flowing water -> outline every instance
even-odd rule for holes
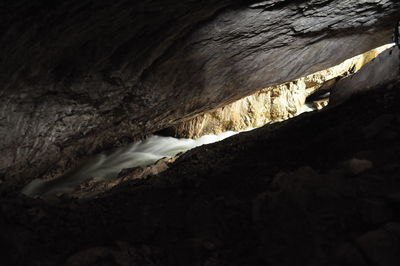
[[[68,193],[73,191],[82,183],[94,177],[101,180],[116,178],[122,169],[149,165],[164,157],[173,157],[177,154],[201,145],[211,143],[222,140],[240,132],[225,132],[218,135],[206,135],[196,140],[190,139],[155,136],[151,136],[144,140],[119,149],[109,154],[103,153],[95,156],[84,163],[79,167],[59,178],[51,180],[36,179],[23,188],[22,192],[28,196],[43,195],[54,195],[60,193]],[[314,111],[315,109],[313,105],[309,103],[305,103],[298,111],[297,115],[306,112]],[[390,44],[378,48],[378,54],[394,45],[395,44]],[[329,94],[321,96],[326,98]]]
[[[35,179],[22,190],[23,194],[30,196],[54,195],[64,193],[69,193],[73,191],[82,183],[94,177],[105,180],[117,177],[119,173],[122,169],[149,165],[165,157],[173,157],[179,153],[189,150],[195,147],[216,142],[236,134],[240,132],[229,131],[216,135],[206,135],[196,140],[190,139],[159,136],[153,135],[143,140],[134,143],[126,147],[120,148],[109,154],[103,153],[95,156],[76,169],[57,179],[49,180]]]
[[[134,143],[125,147],[120,148],[111,153],[105,153],[99,154],[90,159],[77,168],[67,173],[63,176],[52,180],[35,179],[23,188],[22,193],[28,196],[44,196],[55,195],[72,192],[87,180],[94,178],[98,180],[104,180],[116,178],[122,169],[149,165],[154,163],[160,159],[166,157],[172,158],[179,153],[187,151],[195,147],[216,142],[241,132],[228,131],[217,135],[206,135],[196,139],[176,138],[153,135],[143,140]],[[299,111],[297,115],[315,110],[311,105],[305,104]]]

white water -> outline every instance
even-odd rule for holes
[[[144,140],[136,142],[126,147],[120,148],[109,154],[103,153],[95,156],[84,163],[79,167],[59,178],[51,180],[35,179],[23,188],[22,193],[28,196],[47,196],[73,192],[79,185],[92,178],[99,180],[111,179],[117,177],[119,173],[122,169],[149,165],[154,163],[160,159],[166,157],[173,157],[181,152],[185,152],[195,147],[220,141],[226,138],[241,132],[228,131],[217,135],[206,135],[195,140],[191,139],[167,137],[153,135]],[[311,105],[307,104],[299,109],[297,115],[315,110]]]
[[[296,114],[296,116],[306,112],[311,112],[317,110],[310,104],[306,103],[301,107],[299,108]]]
[[[191,149],[195,147],[220,141],[240,132],[227,131],[218,135],[207,135],[195,140],[191,139],[157,136],[153,135],[142,141],[136,142],[126,147],[120,148],[110,154],[100,154],[89,160],[78,168],[62,177],[48,181],[40,179],[36,179],[23,188],[22,193],[29,196],[44,195],[54,195],[62,193],[68,193],[74,191],[82,183],[94,177],[102,180],[115,178],[122,169],[149,165],[164,157],[173,157],[177,154]]]

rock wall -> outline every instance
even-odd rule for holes
[[[347,0],[279,1],[235,1],[231,0],[181,1],[79,0],[53,1],[5,0],[0,2],[0,85],[0,170],[0,182],[24,183],[37,177],[55,177],[79,162],[80,158],[97,151],[169,126],[181,120],[226,104],[269,86],[283,83],[337,64],[345,59],[391,41],[393,21],[399,17],[400,3],[394,0],[366,1],[356,2]]]
[[[400,46],[396,46],[384,52],[377,58],[373,61],[368,63],[362,70],[355,75],[342,80],[335,84],[335,85],[332,89],[331,101],[332,105],[336,105],[348,100],[352,96],[365,91],[373,89],[379,86],[396,80],[400,74]]]
[[[241,134],[217,143],[196,148],[184,154],[166,171],[155,177],[131,180],[94,199],[80,201],[60,198],[50,202],[19,197],[0,197],[0,243],[2,250],[1,265],[61,265],[65,266],[118,265],[180,266],[217,265],[241,266],[246,265],[302,266],[341,265],[375,265],[396,266],[400,264],[400,173],[399,161],[400,145],[400,82],[395,82],[390,90],[385,86],[379,91],[370,91],[337,107],[306,115]]]
[[[216,134],[227,131],[238,131],[250,128],[257,128],[269,123],[286,120],[311,109],[309,106],[305,106],[306,98],[317,90],[322,86],[332,86],[340,79],[359,71],[363,66],[375,58],[386,49],[393,45],[385,45],[349,59],[338,65],[333,67],[301,78],[294,81],[279,85],[266,88],[232,103],[197,116],[193,118],[180,123],[164,131],[164,133],[179,137],[196,138],[208,134]],[[327,101],[315,101],[311,108],[320,109],[326,106]]]

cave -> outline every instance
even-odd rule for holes
[[[65,266],[195,265],[314,266],[399,266],[400,262],[400,47],[399,35],[400,3],[396,0],[235,0],[143,0],[73,0],[55,1],[1,0],[0,5],[0,141],[0,265]]]

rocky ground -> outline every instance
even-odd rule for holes
[[[400,82],[390,84],[351,99],[342,105],[302,115],[293,119],[234,136],[221,142],[193,149],[180,157],[169,169],[158,175],[126,182],[95,199],[87,200],[59,199],[55,201],[32,200],[14,193],[2,194],[0,202],[0,241],[1,265],[127,265],[239,265],[306,266],[337,265],[396,266],[400,264],[400,155]]]

